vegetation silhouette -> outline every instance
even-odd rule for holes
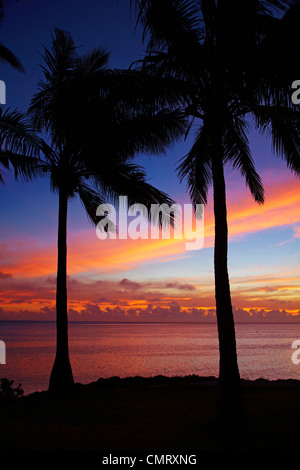
[[[29,181],[42,174],[38,166],[38,161],[41,149],[41,139],[36,135],[35,131],[29,124],[25,113],[23,113],[16,109],[12,110],[0,107],[0,182],[4,184],[4,177],[5,171],[13,169],[15,178],[24,181]]]
[[[194,1],[180,0],[130,0],[131,7],[135,6],[138,24],[143,26],[143,41],[147,40],[147,53],[140,66],[146,73],[163,77],[171,77],[185,84],[181,94],[183,106],[190,119],[189,131],[196,129],[194,142],[189,152],[180,161],[177,168],[179,178],[186,181],[192,204],[207,204],[209,187],[213,187],[215,230],[214,261],[216,310],[219,342],[219,381],[218,414],[219,422],[227,427],[246,424],[247,418],[237,359],[236,339],[228,270],[228,230],[224,168],[228,163],[242,174],[257,204],[264,203],[264,191],[262,181],[255,168],[247,136],[251,119],[254,128],[264,134],[271,136],[274,150],[285,158],[289,168],[298,176],[300,170],[299,159],[300,129],[299,111],[292,106],[290,95],[290,86],[296,75],[298,40],[299,2],[280,1],[228,0],[219,1],[211,0]]]
[[[133,157],[139,152],[161,153],[172,142],[185,132],[186,122],[181,112],[170,108],[157,112],[153,112],[153,105],[143,106],[143,96],[138,96],[138,90],[143,89],[137,82],[140,75],[136,72],[112,71],[107,68],[109,53],[100,47],[79,56],[71,34],[56,28],[52,37],[52,46],[50,50],[44,47],[43,55],[44,61],[43,70],[44,78],[39,81],[37,93],[32,98],[28,113],[31,125],[46,136],[43,142],[43,156],[38,167],[43,174],[50,177],[51,190],[58,194],[59,203],[58,218],[58,243],[56,305],[56,354],[49,382],[49,392],[66,392],[73,388],[74,382],[69,356],[68,333],[67,284],[67,223],[68,203],[78,196],[90,220],[94,225],[100,221],[95,212],[98,206],[107,203],[107,198],[116,204],[120,195],[127,195],[129,204],[138,203],[143,204],[148,208],[154,203],[173,204],[171,198],[148,183],[143,168],[132,162]],[[161,100],[157,96],[152,98],[159,104]],[[175,103],[170,96],[170,106]],[[165,94],[163,99],[166,104]]]
[[[25,114],[16,109],[11,111],[8,107],[5,111],[4,106],[0,106],[0,182],[4,184],[4,171],[13,168],[16,179],[20,178],[25,181],[29,180],[36,176],[38,171],[36,165],[37,164],[36,157],[38,157],[40,150],[40,139],[36,136],[34,131],[28,124]],[[0,42],[0,63],[9,65],[19,72],[25,72],[21,62],[10,49]],[[3,22],[4,14],[3,0],[0,0],[0,26]]]
[[[14,381],[6,378],[2,378],[1,380],[0,378],[0,403],[3,401],[14,400],[23,397],[24,393],[23,389],[22,388],[22,384],[18,384],[17,388],[13,386]]]
[[[2,43],[0,41],[0,62],[3,63],[8,64],[14,68],[15,69],[21,72],[24,72],[24,68],[19,58],[9,49]],[[0,25],[3,24],[4,16],[5,16],[4,9],[4,4],[3,0],[0,0]]]

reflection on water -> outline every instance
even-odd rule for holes
[[[157,375],[178,376],[194,374],[202,376],[218,376],[218,347],[217,328],[215,324],[119,324],[71,323],[69,329],[70,355],[75,381],[85,383],[94,381],[101,377],[153,376]],[[0,322],[0,338],[6,342],[6,365],[0,365],[0,377],[7,377],[17,383],[21,382],[26,393],[47,389],[55,352],[55,323]],[[254,379],[262,377],[270,380],[291,378],[300,379],[300,365],[293,364],[291,360],[292,353],[291,344],[296,339],[300,339],[300,325],[282,324],[237,324],[236,329],[239,364],[241,376],[246,379]]]

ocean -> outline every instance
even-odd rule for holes
[[[202,376],[218,376],[218,366],[219,358],[217,328],[216,324],[129,324],[77,323],[69,324],[69,338],[70,358],[75,382],[90,383],[101,377],[106,378],[115,376],[124,377],[142,376],[149,377],[158,375],[175,376],[197,375]],[[25,394],[48,389],[49,378],[55,355],[55,323],[41,322],[12,322],[2,321],[0,325],[0,339],[6,343],[6,364],[0,364],[0,378],[6,377],[14,381],[14,385],[21,383]],[[300,340],[300,324],[241,324],[236,324],[238,359],[241,378],[253,380],[261,377],[269,380],[284,379],[300,379],[300,365],[292,363],[292,355],[295,350],[291,348],[293,341]]]

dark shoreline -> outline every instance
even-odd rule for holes
[[[75,383],[74,388],[74,392],[87,391],[90,389],[99,390],[115,390],[135,388],[145,388],[185,386],[195,386],[207,388],[217,389],[218,385],[218,378],[214,376],[200,376],[196,375],[178,376],[168,376],[159,375],[150,377],[135,376],[122,378],[118,376],[114,376],[107,378],[99,378],[98,380],[85,384],[78,382]],[[253,380],[241,379],[242,388],[252,389],[259,388],[283,388],[285,387],[300,388],[300,380],[294,379],[280,379],[272,380],[261,378]],[[49,394],[48,390],[27,393],[23,398],[34,397],[41,395]]]
[[[100,378],[96,381],[86,384],[76,383],[75,385],[79,386],[98,387],[119,388],[120,386],[124,387],[140,385],[152,386],[159,385],[175,385],[194,384],[212,386],[218,386],[218,378],[214,376],[200,376],[196,375],[178,376],[172,376],[156,375],[158,376],[149,377],[135,376],[122,378],[115,376],[108,378]],[[300,380],[294,379],[278,379],[272,380],[261,378],[252,380],[248,379],[241,379],[242,385],[251,386],[280,386],[291,385],[300,386]]]
[[[300,381],[292,379],[271,381],[262,378],[255,380],[241,380],[244,391],[250,432],[244,433],[239,429],[231,429],[229,434],[230,422],[225,431],[218,427],[216,408],[218,389],[218,379],[214,377],[202,377],[194,375],[179,377],[168,377],[160,375],[153,377],[102,378],[88,384],[76,383],[72,393],[54,395],[46,391],[32,393],[21,398],[0,402],[0,450],[96,450],[103,453],[126,452],[130,455],[139,452],[157,453],[212,450],[299,450],[300,394]]]

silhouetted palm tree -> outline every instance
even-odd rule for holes
[[[245,422],[245,410],[237,358],[235,331],[227,262],[228,236],[224,165],[230,164],[241,172],[256,202],[260,204],[264,203],[264,193],[261,180],[255,169],[247,136],[250,125],[247,118],[253,119],[254,127],[271,135],[275,150],[282,154],[293,171],[299,175],[299,112],[290,105],[290,86],[295,77],[287,75],[292,71],[285,56],[291,58],[297,47],[289,32],[289,26],[297,5],[291,15],[289,11],[282,20],[271,14],[275,11],[285,11],[290,2],[277,0],[271,1],[243,0],[193,0],[136,0],[137,22],[143,25],[145,38],[149,38],[147,54],[141,67],[150,74],[175,78],[189,84],[182,93],[183,105],[191,120],[191,125],[197,126],[195,140],[189,152],[180,162],[178,169],[180,180],[186,179],[191,200],[195,204],[207,204],[208,189],[213,186],[215,229],[215,248],[214,257],[216,310],[220,351],[218,414],[221,421],[228,423]],[[284,39],[285,51],[276,36],[280,32],[279,38]],[[297,53],[292,70],[296,73]],[[281,70],[279,62],[288,66]]]
[[[73,386],[73,376],[69,358],[68,340],[67,293],[67,214],[69,200],[79,197],[91,221],[97,225],[100,219],[96,215],[96,210],[99,205],[106,202],[107,197],[117,200],[120,195],[127,195],[130,203],[144,204],[149,208],[152,203],[172,203],[171,199],[166,195],[147,183],[143,169],[130,161],[138,152],[159,152],[164,150],[167,145],[184,132],[185,122],[180,112],[169,110],[150,114],[142,105],[143,100],[134,90],[133,81],[138,86],[137,73],[107,70],[108,52],[100,48],[79,56],[71,35],[63,30],[55,29],[51,50],[44,48],[44,80],[39,81],[39,90],[33,98],[29,110],[29,116],[34,127],[46,133],[49,142],[44,144],[44,159],[39,168],[50,177],[51,189],[58,193],[59,203],[58,228],[58,253],[56,307],[57,335],[56,355],[49,383],[49,390],[54,391],[66,390]]]

